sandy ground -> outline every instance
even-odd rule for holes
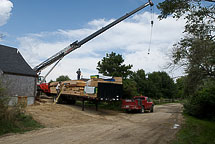
[[[13,134],[6,136],[0,138],[0,144],[74,144],[142,144],[163,144],[167,143],[174,138],[175,134],[180,129],[180,125],[178,128],[174,128],[175,124],[181,125],[183,119],[181,114],[182,108],[182,104],[168,104],[156,106],[154,113],[146,113],[142,114],[138,113],[121,113],[110,111],[101,110],[97,111],[93,109],[86,108],[85,111],[81,111],[81,107],[68,105],[43,104],[36,106],[29,106],[26,111],[32,115],[35,119],[47,127],[22,134]]]

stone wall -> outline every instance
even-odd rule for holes
[[[26,76],[14,75],[8,74],[2,73],[4,74],[0,74],[0,78],[2,82],[4,87],[6,90],[8,96],[12,98],[11,99],[9,103],[11,105],[18,102],[18,97],[23,97],[23,96],[27,97],[27,104],[30,105],[34,103],[36,92],[36,77]]]

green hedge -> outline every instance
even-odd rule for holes
[[[184,105],[184,112],[190,115],[200,118],[206,119],[210,119],[215,120],[215,82],[210,82],[212,81],[208,82],[198,90],[197,91],[194,95],[187,100]]]

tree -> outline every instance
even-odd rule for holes
[[[130,77],[130,80],[134,81],[136,84],[136,89],[138,94],[146,95],[147,96],[151,98],[155,98],[158,99],[162,97],[165,98],[174,98],[177,92],[176,90],[176,86],[174,83],[173,79],[165,72],[156,72],[150,73],[146,75],[144,70],[142,69],[141,69],[136,72],[133,72]]]
[[[63,81],[72,80],[66,75],[67,76],[62,75],[60,76],[55,80],[58,81]]]
[[[130,79],[127,79],[123,80],[123,99],[128,98],[128,99],[133,98],[133,97],[138,95],[137,90],[137,86],[136,82]]]
[[[172,15],[174,16],[172,17],[179,18],[183,15],[188,12],[191,12],[194,7],[195,9],[195,5],[198,4],[198,5],[202,3],[200,2],[207,1],[211,3],[211,4],[215,4],[211,2],[215,2],[215,1],[211,0],[164,0],[164,1],[158,4],[157,7],[157,8],[161,10],[161,15],[159,17],[160,19],[167,18],[167,16]]]
[[[174,17],[180,18],[183,14],[185,16],[186,22],[184,33],[187,34],[178,43],[173,46],[172,61],[171,65],[176,65],[184,67],[187,74],[184,84],[184,94],[189,96],[187,101],[184,105],[184,112],[197,117],[202,118],[208,118],[213,119],[215,116],[213,109],[215,108],[215,97],[214,93],[215,87],[214,88],[215,80],[215,27],[214,29],[215,21],[215,6],[212,0],[204,6],[203,4],[204,2],[200,0],[166,0],[159,4],[158,8],[162,11],[159,17],[160,19],[165,18],[169,15],[173,14],[173,18]]]
[[[144,95],[144,91],[146,86],[146,75],[144,70],[142,69],[138,70],[137,72],[133,72],[131,75],[130,79],[136,82],[137,92],[140,94]]]
[[[48,83],[50,83],[55,82],[51,79]]]
[[[170,98],[170,99],[174,98],[176,93],[176,88],[173,79],[165,72],[152,72],[154,73],[149,73],[148,76],[146,83],[146,88],[145,86],[144,90],[147,96],[154,98],[162,98],[160,97],[166,98]]]
[[[132,73],[130,69],[132,68],[132,65],[127,65],[123,64],[124,60],[122,57],[122,55],[114,53],[113,51],[112,53],[108,54],[107,53],[105,58],[104,56],[102,60],[98,62],[97,69],[99,72],[100,73],[106,76],[112,76],[123,77],[123,79],[125,79]]]
[[[190,95],[195,92],[198,88],[199,83],[202,83],[203,80],[210,78],[215,79],[215,40],[214,36],[215,32],[214,26],[215,22],[215,5],[206,6],[202,6],[201,0],[166,0],[157,6],[161,11],[161,15],[158,17],[161,19],[165,18],[169,15],[173,14],[173,17],[180,18],[183,14],[187,20],[184,33],[187,35],[181,39],[178,43],[173,46],[172,61],[169,66],[180,66],[184,67],[187,74],[188,74],[187,81],[187,93]],[[209,4],[213,3],[211,1]]]
[[[179,78],[176,80],[176,86],[177,90],[176,97],[179,98],[185,98],[184,90],[185,88],[185,83],[186,85],[185,81],[186,83],[186,78],[188,77],[184,76]]]

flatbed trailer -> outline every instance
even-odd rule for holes
[[[98,104],[100,100],[98,98],[94,97],[83,96],[75,95],[66,95],[65,94],[61,95],[61,96],[57,103],[61,104],[62,103],[66,103],[74,105],[75,104],[77,100],[82,102],[82,111],[86,110],[85,109],[85,101],[90,101],[94,103],[95,103],[96,109],[97,112],[98,108]]]
[[[84,82],[80,83],[80,81],[69,81],[63,82],[60,94],[58,96],[57,95],[57,93],[53,84],[51,85],[52,87],[50,91],[52,95],[56,96],[57,96],[57,100],[57,103],[64,103],[75,104],[77,100],[80,101],[82,101],[82,109],[84,112],[85,106],[85,101],[91,101],[95,103],[96,109],[97,111],[98,109],[98,103],[102,101],[112,101],[112,102],[121,100],[123,94],[122,90],[123,86],[122,85],[122,80],[121,82],[117,81],[113,82],[105,81],[100,81],[96,80],[96,84],[92,82],[90,86],[92,87],[90,88],[95,88],[95,93],[91,94],[86,93],[83,89],[87,87],[85,85],[84,87]],[[76,86],[74,86],[73,82],[76,82]],[[77,91],[73,90],[75,89],[79,89]],[[70,83],[70,86],[68,86],[68,83]],[[91,86],[96,86],[94,87]]]

